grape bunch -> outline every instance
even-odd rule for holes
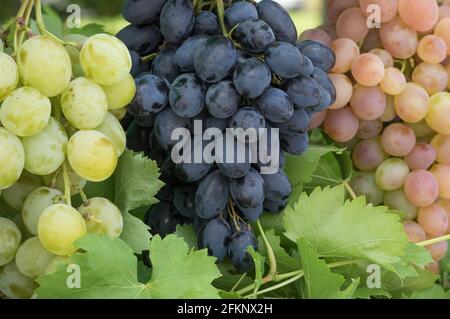
[[[101,234],[116,238],[121,234],[123,223],[121,211],[111,202],[102,197],[87,198],[82,191],[87,182],[100,182],[110,177],[116,169],[118,159],[126,147],[125,132],[115,114],[124,114],[125,108],[135,95],[135,83],[130,73],[132,64],[128,49],[121,41],[111,35],[101,34],[90,37],[72,35],[63,41],[46,32],[41,34],[31,35],[21,44],[20,35],[16,39],[17,47],[12,55],[0,51],[0,188],[3,203],[17,213],[14,221],[0,216],[0,292],[11,298],[30,298],[36,286],[34,279],[45,273],[54,271],[56,262],[67,258],[78,250],[73,243],[87,233]],[[72,207],[71,197],[78,194],[84,199],[80,207]],[[34,1],[24,1],[22,6],[33,5]]]
[[[129,49],[133,61],[132,72],[136,82],[136,96],[130,104],[123,123],[127,130],[127,147],[133,150],[143,152],[159,163],[165,186],[158,195],[160,202],[149,209],[146,220],[153,233],[164,235],[174,232],[178,224],[193,224],[198,238],[198,248],[204,248],[220,262],[228,256],[239,272],[249,272],[253,263],[247,251],[248,245],[257,250],[257,241],[249,223],[257,221],[264,211],[275,214],[283,210],[292,191],[291,183],[283,170],[285,153],[300,155],[307,151],[309,139],[307,130],[312,116],[335,103],[336,93],[332,82],[327,74],[335,63],[335,56],[331,49],[317,41],[298,41],[296,28],[288,13],[273,0],[264,0],[258,3],[242,1],[214,1],[215,7],[204,1],[180,0],[126,0],[123,9],[123,17],[131,23],[116,35]],[[196,162],[174,162],[172,154],[180,151],[178,141],[171,135],[179,127],[190,131],[190,137],[184,140],[183,154],[200,157]],[[255,138],[243,138],[230,133],[230,128],[246,130],[266,129],[266,140],[260,134]],[[214,161],[208,161],[203,158],[201,152],[211,146],[215,148]],[[223,160],[234,148],[242,150],[242,159]],[[220,134],[205,141],[207,129],[215,128]],[[268,150],[273,142],[278,158],[270,159]],[[269,166],[278,167],[273,173],[263,174],[262,169]],[[218,138],[229,143],[218,144]]]
[[[321,127],[330,138],[352,150],[353,164],[358,171],[351,184],[357,194],[366,196],[368,201],[376,205],[383,204],[404,214],[404,226],[410,240],[417,243],[450,233],[450,92],[450,57],[450,5],[448,1],[440,6],[436,1],[408,0],[355,0],[337,1],[329,0],[327,4],[328,21],[325,25],[304,32],[300,38],[319,41],[332,49],[336,57],[336,61],[329,75],[336,89],[336,102],[328,109],[313,116],[311,128]],[[438,261],[446,255],[448,243],[444,241],[427,246],[435,262],[429,265],[431,271],[439,273]],[[381,10],[381,28],[368,28],[367,20],[371,13],[367,11],[369,4],[377,4]]]

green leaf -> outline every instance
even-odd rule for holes
[[[193,225],[189,225],[185,224],[186,225],[180,225],[180,224],[176,226],[176,230],[175,233],[178,237],[183,238],[186,243],[187,243],[189,248],[197,248],[197,238]]]
[[[137,268],[137,278],[140,283],[145,283],[149,281],[152,273],[151,268],[147,267],[142,261],[138,261]]]
[[[214,286],[224,291],[229,291],[233,288],[236,287],[235,291],[254,283],[253,279],[250,276],[241,274],[236,271],[234,267],[229,260],[226,260],[218,264],[219,269],[222,275],[222,276],[214,281]],[[237,286],[236,285],[239,282]]]
[[[128,244],[133,250],[136,254],[140,254],[144,251],[148,250],[148,247],[151,236],[150,231],[149,233],[150,228],[140,219],[134,216],[127,212],[125,212],[121,215],[123,215],[124,224],[122,232],[120,238]]]
[[[43,18],[46,29],[50,32],[56,36],[60,38],[63,36],[63,24],[61,19],[58,13],[53,9],[49,6],[45,6],[43,9]]]
[[[432,274],[430,271],[416,267],[417,276],[412,277],[408,277],[404,280],[400,279],[396,273],[392,272],[383,272],[381,279],[382,284],[387,291],[395,298],[401,298],[403,294],[409,294],[415,292],[422,291],[431,287],[439,277],[439,276]]]
[[[398,263],[394,264],[396,274],[402,279],[409,277],[413,277],[418,275],[415,266],[419,266],[423,268],[425,266],[432,262],[433,260],[429,251],[425,248],[417,245],[413,243],[408,243],[405,249],[405,254]]]
[[[266,237],[274,252],[277,263],[277,269],[279,273],[286,273],[295,271],[300,269],[300,263],[298,259],[289,255],[281,245],[281,241],[279,236],[275,235],[274,230],[271,229],[265,232]],[[259,236],[259,244],[260,250],[262,254],[266,259],[268,258],[265,244],[261,236]]]
[[[353,298],[360,299],[369,299],[372,297],[385,297],[390,298],[391,296],[387,291],[381,288],[375,288],[361,287],[357,289],[356,288],[355,294],[354,292]]]
[[[255,286],[255,291],[257,291],[261,286],[264,282],[263,279],[265,268],[265,259],[260,253],[255,251],[252,246],[248,246],[248,251],[252,258],[254,262],[255,266],[255,280],[254,278]]]
[[[324,260],[319,259],[318,255],[310,245],[303,239],[299,238],[298,243],[298,247],[300,254],[300,260],[304,273],[303,282],[304,280],[303,290],[304,298],[313,299],[348,299],[352,297],[359,283],[359,279],[354,281],[349,287],[342,291],[341,289],[346,279],[342,275],[331,272]]]
[[[81,288],[69,288],[67,284],[69,274],[63,269],[59,269],[54,273],[42,276],[37,279],[40,286],[36,291],[39,298],[85,298],[112,299],[121,298],[130,299],[153,298],[218,298],[218,290],[211,285],[212,281],[220,275],[212,257],[208,257],[206,251],[190,251],[184,241],[174,235],[170,235],[163,239],[158,236],[154,237],[150,244],[152,271],[150,280],[146,284],[138,282],[138,262],[132,251],[121,239],[112,239],[106,236],[88,235],[76,242],[77,246],[86,252],[71,255],[71,262],[79,267],[80,280]]]
[[[79,29],[78,28],[74,28],[70,29],[70,33],[75,34],[79,34],[87,36],[92,36],[96,34],[102,33],[106,33],[105,30],[105,26],[95,23],[90,23],[92,24],[88,24]]]
[[[442,286],[435,284],[433,286],[429,288],[422,291],[417,292],[413,292],[410,296],[402,296],[406,299],[450,299],[450,291],[445,291]]]
[[[322,189],[318,188],[309,195],[303,194],[293,208],[287,206],[283,219],[285,234],[291,241],[297,242],[301,237],[322,256],[364,259],[380,265],[388,269],[394,270],[393,264],[397,263],[404,254],[408,240],[398,216],[387,213],[387,207],[374,207],[366,204],[364,196],[352,201],[345,201],[345,190],[343,186]]]
[[[144,206],[151,206],[159,201],[154,197],[158,192],[164,183],[159,180],[160,172],[157,163],[147,158],[141,153],[135,153],[127,149],[120,158],[115,175],[115,202],[122,212],[126,212]]]

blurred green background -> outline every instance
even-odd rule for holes
[[[49,5],[58,11],[63,19],[70,14],[66,12],[68,4],[76,4],[80,6],[81,10],[81,16],[82,26],[94,22],[104,25],[107,32],[114,34],[128,24],[120,16],[123,0],[43,0],[43,5]],[[282,3],[286,3],[291,9],[290,11],[300,34],[304,30],[315,27],[322,24],[322,17],[324,0],[278,0]],[[0,0],[0,25],[15,15],[20,4],[20,0]]]

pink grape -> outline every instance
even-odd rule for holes
[[[394,123],[385,128],[382,135],[381,140],[382,146],[386,153],[390,154],[390,155],[399,157],[404,156],[410,153],[413,149],[416,143],[416,137],[412,129],[400,123]]]
[[[434,31],[434,35],[439,36],[446,43],[447,47],[447,55],[450,55],[450,31],[449,33],[450,27],[450,17],[443,19],[436,24]]]
[[[445,42],[439,37],[435,35],[429,34],[431,35],[427,35],[420,40],[417,51],[419,57],[425,62],[435,64],[441,63],[447,56],[447,46]],[[450,11],[450,7],[446,7],[449,9]]]
[[[331,48],[335,54],[336,59],[335,64],[331,71],[335,73],[345,73],[350,71],[352,62],[360,53],[360,50],[357,44],[352,40],[348,38],[341,38],[334,40],[331,44]]]
[[[445,69],[442,65],[438,64],[433,64],[424,62],[418,65],[417,65],[412,74],[412,81],[420,85],[431,95],[445,90],[447,86],[449,78],[447,73]]]
[[[435,236],[440,236],[445,235],[448,227],[448,217],[446,212],[439,204],[433,204],[427,207],[420,208],[418,214],[418,222],[428,235]]]
[[[431,141],[431,144],[434,148],[436,152],[436,161],[441,164],[450,164],[450,136],[440,134],[436,134]]]
[[[321,126],[323,123],[325,119],[327,114],[327,110],[324,110],[319,112],[313,113],[313,114],[311,118],[309,128],[310,130],[315,129]]]
[[[426,266],[426,269],[430,272],[435,275],[440,275],[440,267],[439,262],[435,261],[434,261],[430,263]]]
[[[353,95],[350,104],[351,108],[358,118],[365,120],[373,120],[377,119],[382,116],[385,110],[386,106],[386,97],[384,93],[379,86],[375,86],[369,87],[356,84],[353,89]]]
[[[332,22],[336,22],[341,13],[347,9],[353,7],[358,7],[359,5],[358,0],[328,0],[327,3],[327,16],[329,21]]]
[[[397,16],[389,22],[382,24],[380,31],[380,37],[383,45],[386,50],[394,57],[400,59],[406,59],[411,57],[415,54],[418,44],[418,37],[417,32],[410,28],[401,20],[399,16]]]
[[[442,207],[443,207],[447,214],[449,221],[449,223],[446,234],[450,234],[450,200],[448,199],[439,199],[439,201],[437,203]]]
[[[446,18],[450,17],[450,7],[448,6],[440,6],[439,9],[439,17],[438,21],[440,21]]]
[[[351,80],[347,76],[343,74],[331,73],[329,76],[336,90],[336,101],[328,109],[338,109],[346,106],[349,102],[353,94],[353,86]]]
[[[435,26],[438,21],[439,15],[439,9],[437,1],[431,0],[399,0],[398,9],[400,16],[405,23],[414,30],[423,32],[431,29]]]
[[[384,112],[378,119],[383,122],[389,122],[395,119],[397,115],[395,110],[394,103],[394,97],[389,95],[386,95],[386,107]]]
[[[366,86],[374,86],[379,84],[383,80],[385,73],[385,69],[382,60],[375,55],[370,53],[365,53],[360,55],[354,59],[351,65],[351,71],[354,78],[359,84]]]
[[[342,12],[339,16],[336,22],[336,29],[338,37],[342,37],[349,38],[357,42],[363,40],[368,33],[369,29],[366,22],[366,17],[362,13],[360,9],[356,7],[351,7]]]
[[[360,8],[364,15],[369,16],[372,12],[368,11],[368,9],[369,5],[374,4],[379,6],[381,15],[381,22],[384,23],[389,21],[395,17],[397,13],[397,9],[398,5],[397,0],[359,0]]]
[[[406,233],[408,237],[409,241],[416,243],[422,242],[426,240],[426,234],[422,227],[417,223],[413,221],[405,221],[403,225]]]
[[[448,242],[446,241],[442,241],[437,243],[425,246],[426,249],[428,249],[434,261],[439,261],[443,259],[446,255],[448,250]],[[432,236],[430,239],[433,238]]]
[[[335,110],[328,110],[326,118],[324,122],[324,129],[326,134],[336,142],[346,142],[352,139],[357,133],[359,127],[359,123],[358,119],[349,107],[346,107]]]
[[[357,135],[359,138],[364,139],[369,139],[374,137],[380,134],[383,128],[383,124],[381,121],[377,120],[368,120],[370,121],[364,120],[360,120],[359,123],[359,129]]]
[[[393,67],[390,67],[385,69],[385,74],[380,84],[381,89],[386,93],[390,95],[397,95],[401,93],[404,89],[406,85],[406,79],[403,73],[398,69]]]
[[[411,172],[408,176],[405,181],[404,187],[404,191],[405,195],[410,202],[414,205],[418,207],[426,207],[434,203],[438,197],[439,193],[439,185],[436,179],[433,174],[423,169],[418,169]]]
[[[434,175],[438,182],[439,186],[439,196],[442,198],[446,199],[450,199],[450,165],[446,164],[436,164],[431,167],[430,172]]]
[[[432,145],[425,143],[417,143],[409,154],[405,156],[404,160],[406,161],[408,165],[411,170],[422,169],[427,169],[435,162],[437,155],[436,149]]]
[[[372,171],[376,169],[388,156],[381,147],[380,137],[360,141],[354,148],[352,155],[352,160],[354,164],[359,170],[366,171]]]
[[[330,46],[332,41],[332,40],[329,34],[323,30],[319,28],[312,28],[314,29],[309,29],[304,31],[300,36],[299,40],[301,41],[308,40],[312,40],[320,42],[326,46]]]
[[[383,49],[379,48],[372,49],[369,53],[373,54],[380,58],[386,68],[393,67],[394,65],[394,60],[391,54],[387,51]]]
[[[420,121],[425,118],[429,110],[430,106],[430,98],[426,90],[421,86],[415,83],[407,83],[405,87],[401,93],[394,97],[394,102],[395,110],[398,115],[403,121],[411,123],[415,123]]]

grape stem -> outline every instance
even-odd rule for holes
[[[228,33],[227,29],[225,25],[224,18],[224,5],[223,0],[215,0],[216,4],[217,12],[221,28],[223,36],[227,37]]]
[[[264,282],[273,281],[271,280],[276,281],[278,280],[277,275],[278,275],[277,270],[277,263],[275,255],[273,249],[268,240],[263,229],[261,224],[259,220],[257,220],[257,225],[260,233],[264,242],[266,249],[267,255],[269,259],[269,266],[270,264],[269,274],[264,278]]]
[[[58,42],[62,45],[67,46],[71,46],[75,47],[79,49],[82,47],[78,44],[73,42],[67,42],[61,39],[54,35],[46,29],[42,13],[42,7],[41,0],[35,0],[35,8],[36,20],[39,30],[42,34],[47,36]]]
[[[434,244],[445,241],[450,240],[450,234],[449,234],[447,235],[446,235],[434,238],[424,241],[417,243],[418,246],[426,246]]]
[[[154,59],[159,53],[158,51],[157,53],[153,53],[143,57],[141,57],[141,61],[142,63],[146,63]]]
[[[71,190],[70,179],[68,173],[67,165],[65,161],[62,165],[63,167],[63,172],[64,190],[64,198],[67,205],[71,206]]]
[[[357,196],[355,192],[347,181],[343,181],[342,183],[346,189],[353,200],[354,200],[358,197]]]
[[[14,35],[14,54],[12,55],[16,55],[19,47],[19,36],[22,31],[25,19],[25,13],[31,1],[31,3],[35,0],[24,0],[22,3],[15,19],[16,27]]]
[[[84,192],[81,187],[77,187],[77,189],[79,193],[84,205],[87,206],[90,204],[89,200]]]
[[[236,283],[230,291],[230,292],[234,292],[245,277],[247,274],[248,273],[244,273]]]
[[[31,0],[26,10],[25,15],[25,16],[21,32],[20,31],[18,42],[18,47],[20,47],[24,41],[25,35],[28,32],[32,30],[28,27],[28,26],[31,16],[34,6],[35,5],[34,0]]]

